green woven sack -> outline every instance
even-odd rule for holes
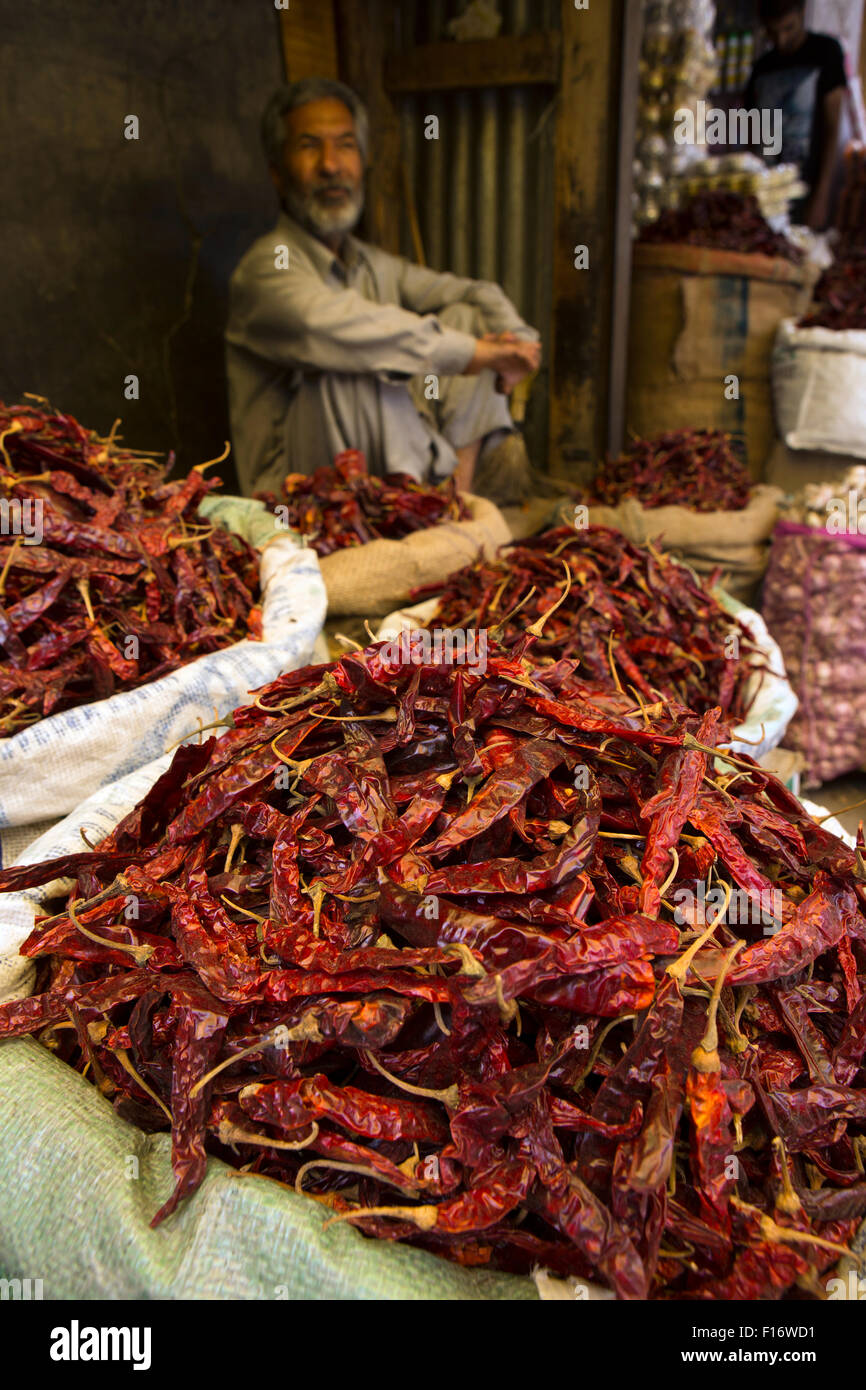
[[[30,1038],[0,1044],[0,1278],[41,1279],[44,1299],[233,1299],[518,1300],[538,1298],[532,1279],[463,1268],[436,1256],[398,1243],[367,1239],[344,1223],[322,1231],[329,1212],[323,1205],[267,1179],[240,1174],[212,1157],[202,1187],[155,1231],[148,1224],[173,1187],[168,1134],[146,1135],[121,1119],[93,1086]]]
[[[255,548],[261,549],[276,537],[289,535],[300,544],[304,543],[299,534],[279,525],[274,513],[268,510],[260,500],[216,493],[206,496],[199,504],[199,512],[209,520],[242,537]]]

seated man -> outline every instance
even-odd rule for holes
[[[370,473],[403,472],[431,483],[453,474],[459,488],[480,490],[504,504],[521,500],[529,491],[529,466],[523,441],[512,425],[506,396],[541,360],[538,338],[497,285],[422,268],[350,235],[362,212],[368,129],[366,111],[354,92],[336,81],[311,79],[280,88],[263,115],[263,143],[283,210],[273,230],[252,245],[232,275],[226,340],[231,430],[242,491],[278,491],[287,472],[310,473],[348,447],[364,451]]]

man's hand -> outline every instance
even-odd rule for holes
[[[541,343],[518,338],[514,333],[503,333],[498,335],[488,334],[477,340],[476,352],[463,374],[474,375],[486,369],[494,370],[497,377],[497,389],[508,395],[518,383],[538,368],[541,358]]]
[[[807,204],[805,212],[805,222],[808,227],[817,232],[823,231],[826,227],[829,219],[829,191],[819,187],[814,190]]]
[[[831,192],[839,148],[839,135],[846,87],[840,86],[825,95],[823,106],[823,139],[818,177],[806,207],[805,215],[806,225],[816,231],[823,231],[827,226],[830,214]]]

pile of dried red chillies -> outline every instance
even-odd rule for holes
[[[697,511],[741,510],[748,505],[753,484],[747,469],[732,446],[731,436],[719,430],[678,430],[650,439],[637,439],[622,455],[601,464],[593,480],[588,501],[615,506],[625,497],[633,496],[647,509],[676,505]]]
[[[376,539],[401,539],[415,532],[444,522],[466,520],[468,509],[450,479],[439,486],[422,485],[409,475],[393,473],[381,478],[368,475],[364,453],[348,450],[336,456],[333,467],[320,467],[312,475],[288,474],[283,485],[283,500],[268,494],[260,494],[269,506],[280,507],[283,523],[308,538],[308,543],[322,557],[344,548],[362,545]]]
[[[763,216],[755,196],[717,190],[698,193],[681,208],[664,210],[658,220],[641,228],[639,241],[643,243],[687,244],[715,249],[782,258],[797,264],[803,259],[803,252],[782,234],[775,232]]]
[[[798,323],[802,327],[823,327],[834,330],[866,330],[866,248],[850,250],[825,269],[815,287],[813,294],[813,306]]]
[[[569,661],[538,667],[532,648],[543,619],[509,652],[495,648],[482,671],[450,664],[388,664],[381,645],[278,678],[220,739],[182,747],[157,784],[96,851],[1,872],[0,888],[13,891],[69,875],[76,886],[22,948],[40,967],[34,997],[0,1006],[0,1035],[36,1034],[143,1128],[171,1128],[176,1189],[153,1220],[163,1220],[203,1181],[207,1151],[318,1199],[329,1222],[351,1222],[368,1236],[413,1243],[462,1263],[527,1273],[534,1266],[603,1282],[623,1298],[747,1299],[810,1295],[850,1242],[865,1208],[864,860],[815,823],[780,782],[746,758],[721,774],[712,754],[724,732],[716,710],[700,716],[660,700],[654,710],[618,693],[592,693]],[[773,935],[743,919],[770,894],[777,905]],[[720,904],[701,912],[703,889]]]
[[[0,497],[9,520],[0,537],[0,736],[8,736],[45,716],[156,680],[196,657],[262,632],[256,553],[238,537],[205,522],[196,509],[201,498],[220,483],[204,479],[201,464],[184,479],[167,483],[166,470],[149,456],[119,448],[113,438],[102,439],[70,417],[30,404],[0,408]]]
[[[635,546],[617,531],[593,526],[577,531],[564,526],[509,548],[499,560],[478,562],[449,576],[429,626],[433,628],[492,630],[506,648],[520,642],[526,626],[562,599],[533,648],[537,661],[575,660],[578,672],[596,686],[627,689],[638,703],[670,698],[700,712],[715,705],[736,722],[745,717],[752,692],[746,693],[757,649],[753,637],[740,621],[727,614],[686,568],[652,549]]]

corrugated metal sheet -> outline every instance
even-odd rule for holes
[[[422,93],[399,98],[403,158],[428,266],[500,283],[526,319],[546,335],[550,321],[553,217],[553,90],[547,87],[529,86],[467,91]],[[460,0],[408,0],[400,6],[399,40],[404,47],[447,39],[447,23],[466,8]],[[559,0],[499,0],[503,35],[559,27]],[[534,385],[526,422],[526,433],[533,459],[544,465],[547,445],[547,368],[544,364]],[[404,255],[415,256],[408,218],[403,218]],[[430,115],[439,118],[438,139],[425,138],[425,122]]]

